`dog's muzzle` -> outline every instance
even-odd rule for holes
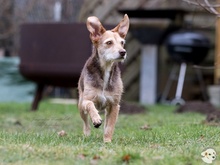
[[[126,55],[126,50],[121,50],[119,51],[120,59],[125,59]]]

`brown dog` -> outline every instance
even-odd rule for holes
[[[93,44],[93,51],[91,57],[87,61],[82,71],[79,81],[78,85],[79,95],[79,100],[78,107],[80,111],[80,115],[84,122],[84,126],[83,130],[85,135],[88,136],[90,135],[90,125],[88,119],[88,115],[89,115],[95,128],[98,128],[102,124],[102,120],[99,114],[99,110],[105,110],[104,138],[104,142],[111,142],[114,129],[115,125],[118,115],[120,106],[119,105],[123,88],[120,71],[118,66],[118,62],[124,61],[126,57],[126,50],[124,49],[125,39],[127,33],[129,28],[129,19],[126,14],[123,19],[114,29],[110,30],[106,30],[102,25],[97,17],[88,17],[87,22],[87,28],[90,33],[90,37]]]

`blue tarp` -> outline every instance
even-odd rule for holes
[[[18,68],[19,62],[19,58],[17,57],[0,57],[0,102],[31,102],[33,99],[33,97],[35,89],[35,84],[29,81],[25,80],[19,72]]]

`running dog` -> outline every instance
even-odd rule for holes
[[[102,25],[98,18],[94,16],[88,17],[87,22],[87,28],[90,33],[90,38],[92,42],[93,46],[92,54],[85,64],[83,69],[78,83],[79,99],[78,106],[82,120],[83,119],[84,124],[83,129],[84,135],[89,136],[91,131],[88,116],[89,116],[95,128],[99,128],[99,126],[103,123],[98,111],[105,110],[104,137],[103,138],[104,142],[111,142],[114,129],[117,118],[119,113],[121,96],[123,91],[123,87],[120,70],[117,62],[122,62],[126,59],[127,53],[124,48],[125,42],[125,38],[127,34],[129,27],[129,19],[126,13],[121,21],[116,27],[111,30],[106,30]]]

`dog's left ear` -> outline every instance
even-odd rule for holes
[[[125,14],[124,17],[118,25],[113,29],[111,30],[114,32],[118,32],[121,37],[124,38],[126,37],[129,27],[129,18],[127,14]]]

